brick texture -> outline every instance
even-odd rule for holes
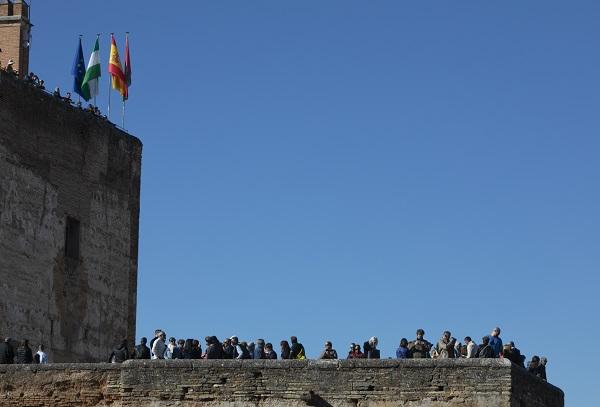
[[[30,26],[29,17],[29,7],[26,3],[18,2],[0,4],[0,50],[0,64],[4,69],[11,58],[14,62],[13,69],[19,72],[19,76],[23,77],[29,73],[29,48],[28,43]]]
[[[22,407],[45,406],[113,406],[192,407],[215,406],[246,407],[266,406],[408,407],[563,407],[564,396],[561,390],[528,374],[522,369],[505,360],[483,359],[433,360],[409,360],[274,361],[233,360],[167,361],[128,361],[122,365],[96,364],[83,365],[15,366],[0,365],[0,406]]]

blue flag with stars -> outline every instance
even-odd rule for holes
[[[77,53],[75,59],[73,63],[72,72],[73,77],[74,75],[74,85],[73,89],[75,93],[85,98],[82,91],[81,86],[85,76],[86,70],[83,54],[81,38],[79,38],[79,44]]]

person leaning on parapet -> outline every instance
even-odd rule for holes
[[[361,352],[361,348],[359,344],[351,344],[351,349],[348,355],[347,359],[361,359],[365,358],[365,353]]]
[[[489,336],[484,336],[482,339],[482,344],[479,345],[479,348],[476,357],[481,358],[494,358],[494,352],[492,348],[489,344],[489,340],[490,342]]]
[[[265,343],[264,339],[260,338],[256,340],[256,345],[253,354],[253,359],[265,359],[265,354],[264,349]]]
[[[38,350],[34,356],[34,359],[37,364],[48,364],[49,360],[47,355],[44,351],[44,346],[45,345],[41,344],[38,346]]]
[[[451,331],[444,331],[442,338],[438,341],[435,347],[435,350],[439,358],[443,359],[446,358],[456,358],[455,351],[455,347],[456,339],[451,336]]]
[[[425,331],[422,329],[418,329],[416,333],[417,336],[415,340],[409,343],[408,348],[411,352],[412,358],[430,358],[430,351],[432,347],[431,343],[424,339]]]
[[[10,344],[10,338],[6,337],[4,341],[0,343],[0,364],[13,364],[14,360],[14,353]]]
[[[291,347],[290,358],[293,359],[306,359],[305,350],[302,344],[298,342],[298,340],[296,336],[291,336],[290,339],[291,343]]]
[[[338,359],[338,356],[336,351],[332,346],[332,342],[330,341],[326,341],[324,349],[319,356],[318,359]]]
[[[176,342],[176,338],[174,337],[170,337],[168,341],[168,343],[165,350],[165,359],[174,359],[173,355],[173,351],[177,348]]]
[[[129,359],[129,357],[128,344],[126,339],[123,339],[118,347],[114,349],[109,357],[109,363],[122,363],[127,360]]]
[[[225,338],[223,342],[222,347],[223,358],[226,359],[233,359],[234,349],[232,345],[231,344],[231,339],[227,338]]]
[[[273,350],[273,346],[272,343],[266,343],[265,346],[265,359],[277,360],[277,353]]]
[[[186,340],[180,339],[178,340],[177,341],[177,345],[173,350],[173,359],[184,359],[184,349],[185,341]]]
[[[166,343],[165,345],[166,338],[166,334],[164,331],[160,331],[157,338],[155,338],[154,342],[151,347],[152,353],[152,360],[160,359],[165,359]]]
[[[527,367],[528,372],[544,380],[545,381],[547,380],[546,375],[545,366],[540,364],[540,358],[537,356],[533,356],[529,364],[528,369]]]
[[[229,339],[231,339],[231,343],[234,348],[234,358],[237,359],[251,359],[251,356],[249,351],[247,342],[242,341],[240,343],[237,336],[233,336]]]
[[[399,359],[404,359],[411,358],[411,353],[409,349],[408,348],[408,342],[406,338],[402,338],[400,342],[399,346],[396,351],[396,358]]]
[[[379,349],[377,349],[378,342],[378,338],[374,336],[364,343],[363,347],[365,358],[374,359],[380,359],[380,353]]]
[[[216,336],[207,336],[207,342],[206,351],[204,357],[206,359],[222,359],[223,357],[222,345],[221,344]]]
[[[501,331],[499,327],[495,327],[489,336],[489,344],[492,348],[494,353],[494,357],[498,358],[503,348],[503,344],[501,339],[499,335]]]
[[[201,359],[202,357],[202,348],[201,348],[199,340],[195,339],[193,339],[192,342],[192,359]]]
[[[20,345],[17,349],[16,356],[16,364],[29,364],[33,363],[33,354],[31,349],[29,346],[29,340],[25,339],[21,341]]]
[[[280,343],[280,344],[281,354],[280,352],[281,359],[290,359],[291,348],[287,340],[282,340]]]
[[[132,357],[134,359],[149,359],[151,358],[150,353],[150,347],[149,349],[147,345],[146,347],[147,342],[147,338],[146,337],[142,337],[139,345],[135,346],[134,349]]]
[[[156,329],[154,332],[154,337],[155,338],[151,339],[149,347],[151,351],[151,358],[154,359],[154,355],[152,352],[153,346],[155,341],[159,338],[162,331],[161,329]],[[91,104],[90,105],[91,107]]]
[[[477,354],[479,347],[471,338],[472,337],[468,336],[464,338],[464,343],[466,346],[466,358],[475,358]]]

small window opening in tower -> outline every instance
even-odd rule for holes
[[[69,258],[75,259],[79,259],[80,228],[80,224],[79,220],[71,217],[67,217],[66,223],[65,244],[65,256]]]

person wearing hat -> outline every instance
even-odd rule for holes
[[[9,61],[7,63],[6,71],[12,73],[14,73],[13,64],[14,66],[14,61],[11,59],[9,59]]]
[[[433,345],[431,343],[424,339],[425,331],[422,329],[418,329],[416,332],[417,338],[409,343],[408,348],[411,352],[412,358],[430,358],[430,351]]]
[[[325,344],[325,348],[324,349],[319,356],[319,359],[338,359],[338,356],[336,350],[332,348],[332,342],[328,340]]]

